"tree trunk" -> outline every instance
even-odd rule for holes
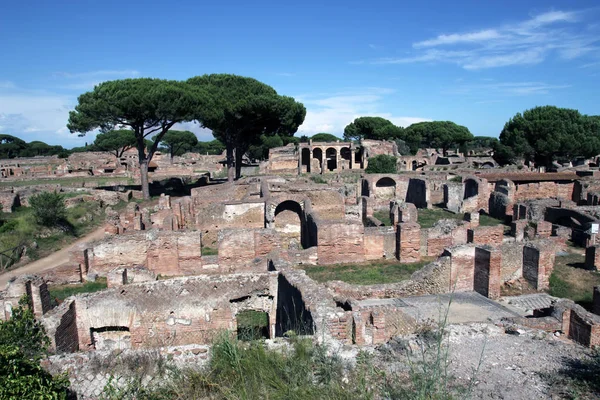
[[[241,147],[236,147],[235,154],[235,176],[236,180],[240,178],[241,176],[241,171],[242,163],[243,151],[239,148]]]
[[[226,158],[227,174],[228,180],[229,182],[233,182],[234,178],[234,162],[233,147],[232,145],[228,145],[226,149]]]
[[[146,201],[150,199],[149,185],[148,174],[148,161],[149,160],[145,159],[140,161],[140,167],[141,185],[142,189],[143,197]]]

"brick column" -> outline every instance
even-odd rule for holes
[[[475,250],[474,277],[474,290],[479,293],[489,298],[496,299],[500,297],[501,275],[501,251],[494,249],[477,247]]]
[[[586,269],[593,270],[597,270],[600,265],[600,245],[595,245],[586,248],[585,265]]]
[[[523,248],[523,277],[537,290],[544,290],[549,288],[549,277],[552,272],[555,260],[554,245],[549,243],[535,246],[528,245]]]
[[[420,261],[420,225],[412,222],[405,223],[401,223],[397,225],[397,239],[396,243],[397,251],[397,257],[401,263],[412,263]]]

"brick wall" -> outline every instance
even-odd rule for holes
[[[320,265],[361,262],[365,260],[364,239],[364,228],[362,224],[356,223],[347,223],[325,222],[320,221],[318,224],[318,236],[317,240],[318,246],[318,259]]]
[[[394,227],[368,227],[364,229],[364,242],[365,260],[376,260],[384,258],[388,259],[395,258],[396,246],[396,233]]]
[[[410,222],[408,223],[401,223],[397,225],[397,256],[401,263],[412,263],[420,261],[421,236],[420,233],[420,225],[416,223]]]
[[[464,245],[462,246],[457,246],[447,250],[447,254],[450,256],[451,262],[451,278],[448,292],[455,292],[474,291],[475,259],[475,247],[471,245]]]
[[[503,241],[503,235],[504,229],[503,225],[498,225],[496,226],[481,226],[474,228],[468,230],[468,243],[472,243],[478,245],[483,245],[500,246]]]

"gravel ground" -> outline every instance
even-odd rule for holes
[[[524,328],[509,334],[505,333],[505,328],[486,323],[474,323],[461,325],[450,325],[445,329],[448,333],[446,341],[449,346],[449,370],[459,384],[469,385],[474,376],[471,399],[503,399],[507,400],[518,399],[555,399],[570,398],[567,389],[559,384],[560,374],[567,366],[568,360],[585,358],[590,354],[590,350],[554,334]],[[386,360],[387,367],[393,370],[401,371],[406,369],[406,352],[409,348],[413,359],[419,359],[421,340],[415,337],[396,339],[378,348],[382,360]]]

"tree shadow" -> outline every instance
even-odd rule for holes
[[[581,358],[570,356],[565,356],[562,360],[563,366],[555,372],[549,372],[542,375],[552,389],[553,394],[560,395],[561,398],[600,398],[600,351],[596,350],[589,357]]]

